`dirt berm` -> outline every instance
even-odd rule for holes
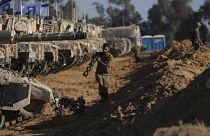
[[[101,105],[97,100],[99,99],[96,86],[94,80],[94,74],[90,75],[89,80],[80,78],[76,72],[82,73],[84,67],[72,71],[65,72],[56,77],[52,74],[45,77],[39,77],[39,80],[44,82],[53,88],[62,92],[68,96],[76,96],[83,95],[88,102],[85,116],[78,118],[70,114],[68,114],[62,118],[53,120],[53,116],[49,113],[27,125],[21,128],[20,135],[29,135],[38,134],[42,135],[77,136],[148,136],[152,135],[159,136],[189,136],[210,135],[210,110],[209,106],[210,102],[210,50],[206,47],[202,47],[202,51],[193,53],[190,41],[186,40],[181,42],[174,41],[163,51],[152,56],[140,64],[134,66],[132,59],[128,57],[124,58],[119,58],[114,61],[109,101]]]

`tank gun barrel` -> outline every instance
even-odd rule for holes
[[[82,32],[72,33],[74,32],[62,33],[50,33],[42,34],[44,33],[27,34],[15,34],[14,32],[10,31],[0,31],[0,44],[12,44],[22,42],[30,42],[47,41],[55,41],[70,40],[85,39],[86,37],[86,33]]]

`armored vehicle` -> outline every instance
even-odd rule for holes
[[[102,27],[90,24],[83,23],[81,20],[75,23],[72,23],[67,20],[61,19],[56,19],[52,17],[47,17],[43,19],[36,18],[32,17],[16,17],[7,15],[2,18],[4,26],[3,30],[11,30],[20,35],[12,36],[15,34],[10,34],[8,33],[1,39],[3,40],[0,44],[0,48],[2,53],[0,53],[0,58],[2,65],[8,68],[18,71],[24,75],[31,75],[44,74],[48,73],[52,71],[58,71],[61,69],[79,65],[87,61],[94,52],[99,51],[102,45],[106,41],[101,37]],[[9,36],[11,40],[6,41],[2,39],[7,39],[8,39]],[[77,40],[72,41],[72,37]],[[63,36],[68,33],[67,37]],[[68,35],[71,33],[72,35]]]
[[[106,39],[112,46],[111,47],[111,52],[116,58],[116,56],[120,56],[128,54],[134,46],[140,46],[140,43],[141,35],[139,26],[121,26],[123,27],[119,27],[105,28],[102,32],[102,37]]]
[[[51,33],[43,34],[39,33],[31,34],[15,34],[15,32],[6,30],[7,31],[0,31],[0,65],[17,71],[25,75],[34,75],[42,73],[47,73],[51,70],[56,69],[60,66],[64,65],[63,59],[63,54],[58,53],[60,48],[61,48],[59,42],[52,42],[53,41],[69,40],[68,44],[73,40],[84,39],[86,38],[86,34],[82,32],[72,33],[74,32],[58,33]],[[78,48],[75,45],[71,45],[71,49],[74,46],[74,48]]]
[[[85,100],[83,100],[83,97],[80,97],[76,100],[61,95],[61,94],[45,85],[33,79],[26,77],[22,77],[17,73],[8,69],[0,68],[0,75],[1,73],[0,80],[0,129],[5,128],[11,128],[18,125],[21,125],[41,115],[45,109],[47,105],[47,103],[50,103],[53,112],[54,111],[55,111],[55,115],[61,115],[62,111],[62,107],[68,108],[75,113],[82,114],[84,114],[84,110]]]
[[[5,122],[7,122],[15,120],[20,122],[25,119],[36,115],[36,114],[40,114],[46,103],[50,101],[52,102],[56,101],[54,99],[53,92],[50,88],[38,82],[28,78],[24,78],[12,71],[0,68],[1,77],[0,78],[0,129],[4,127],[5,126]]]

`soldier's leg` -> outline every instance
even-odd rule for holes
[[[107,94],[104,86],[101,86],[99,90],[99,94],[101,97],[100,103],[101,101],[101,103],[105,102],[105,101],[108,97],[108,92]]]
[[[99,84],[99,94],[101,97],[101,102],[104,102],[105,98],[106,100],[105,95],[104,83],[103,79],[104,80],[102,75],[96,74],[96,79]]]
[[[135,61],[136,63],[140,63],[141,61],[141,60],[140,56],[135,55],[137,56],[135,56]]]
[[[100,84],[99,85],[99,94],[101,98],[102,99],[104,91],[104,87]]]
[[[200,46],[198,43],[196,46],[196,51],[199,50]]]
[[[199,47],[199,43],[195,42],[192,43],[195,53],[199,48],[200,46]]]
[[[109,76],[105,75],[103,77],[103,86],[104,84],[103,88],[104,86],[103,92],[104,98],[107,99],[108,97],[108,92],[109,84],[108,77]]]
[[[135,56],[135,62],[136,64],[138,60],[138,56],[135,54],[134,58]]]
[[[108,97],[108,87],[104,87],[103,92],[103,96],[106,100]]]

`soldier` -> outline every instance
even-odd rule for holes
[[[99,94],[101,97],[100,103],[101,101],[101,103],[105,102],[106,99],[107,101],[108,95],[108,90],[109,86],[108,79],[108,75],[110,71],[110,64],[113,58],[112,54],[108,51],[110,50],[108,42],[107,44],[106,42],[103,46],[103,52],[97,52],[95,57],[99,58],[97,60],[98,64],[96,70],[96,80],[99,84]]]
[[[192,41],[192,45],[195,51],[197,51],[203,43],[202,42],[200,38],[200,30],[199,30],[201,26],[201,25],[198,21],[196,24],[196,28],[194,29],[191,41]]]
[[[141,59],[139,55],[138,54],[140,51],[140,46],[136,46],[138,45],[134,46],[132,49],[133,54],[134,52],[135,61],[136,63],[140,63],[141,61]]]

